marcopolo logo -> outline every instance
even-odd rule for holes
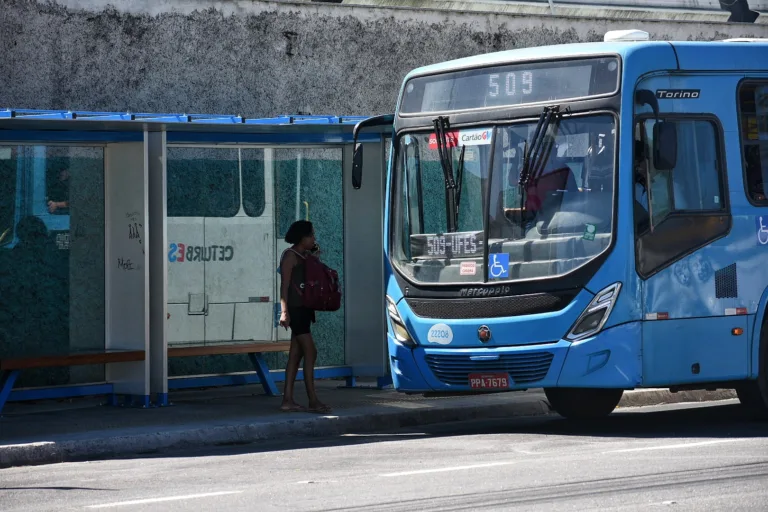
[[[439,344],[446,345],[451,343],[453,338],[453,333],[451,327],[443,323],[434,325],[429,329],[427,338],[430,343],[435,343]]]

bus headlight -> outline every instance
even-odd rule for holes
[[[391,297],[386,296],[388,314],[395,338],[404,345],[410,346],[414,346],[415,343],[408,332],[401,317],[400,316],[395,303]]]
[[[608,319],[618,297],[621,287],[621,283],[614,283],[601,291],[597,294],[577,320],[565,338],[570,341],[577,341],[594,335],[600,332]]]

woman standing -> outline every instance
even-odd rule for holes
[[[304,264],[307,254],[317,250],[313,225],[310,221],[300,220],[292,224],[286,233],[285,241],[293,245],[282,254],[280,263],[281,285],[281,310],[280,325],[287,329],[291,328],[291,342],[286,370],[286,376],[284,394],[281,410],[285,412],[303,412],[330,413],[332,409],[318,400],[314,383],[314,367],[317,356],[317,350],[311,332],[311,324],[315,322],[315,312],[303,306],[297,288],[301,286],[304,280]],[[302,358],[304,359],[304,380],[309,402],[307,409],[294,402],[293,394],[295,381]]]

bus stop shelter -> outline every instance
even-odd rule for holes
[[[323,261],[339,271],[345,293],[341,311],[320,314],[313,330],[319,351],[317,378],[344,377],[351,386],[357,377],[376,377],[380,386],[388,381],[382,250],[387,133],[381,128],[364,129],[357,141],[366,145],[363,164],[367,187],[352,189],[353,127],[363,118],[324,116],[286,116],[254,120],[230,115],[151,114],[22,110],[0,110],[0,412],[6,400],[26,400],[103,394],[138,406],[167,405],[169,389],[261,382],[269,395],[277,392],[274,382],[282,379],[290,333],[279,327],[279,279],[277,269],[287,227],[298,218],[313,221]]]

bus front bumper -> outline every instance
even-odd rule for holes
[[[390,365],[394,386],[398,391],[412,393],[435,392],[493,392],[522,390],[532,388],[561,387],[610,388],[631,389],[641,384],[642,372],[640,322],[620,325],[606,330],[594,337],[576,342],[561,340],[553,343],[489,348],[436,348],[421,346],[410,348],[402,345],[388,335]],[[491,382],[497,387],[499,380],[476,379],[483,376],[507,376],[507,386],[490,388],[470,387],[470,374],[478,387]]]

